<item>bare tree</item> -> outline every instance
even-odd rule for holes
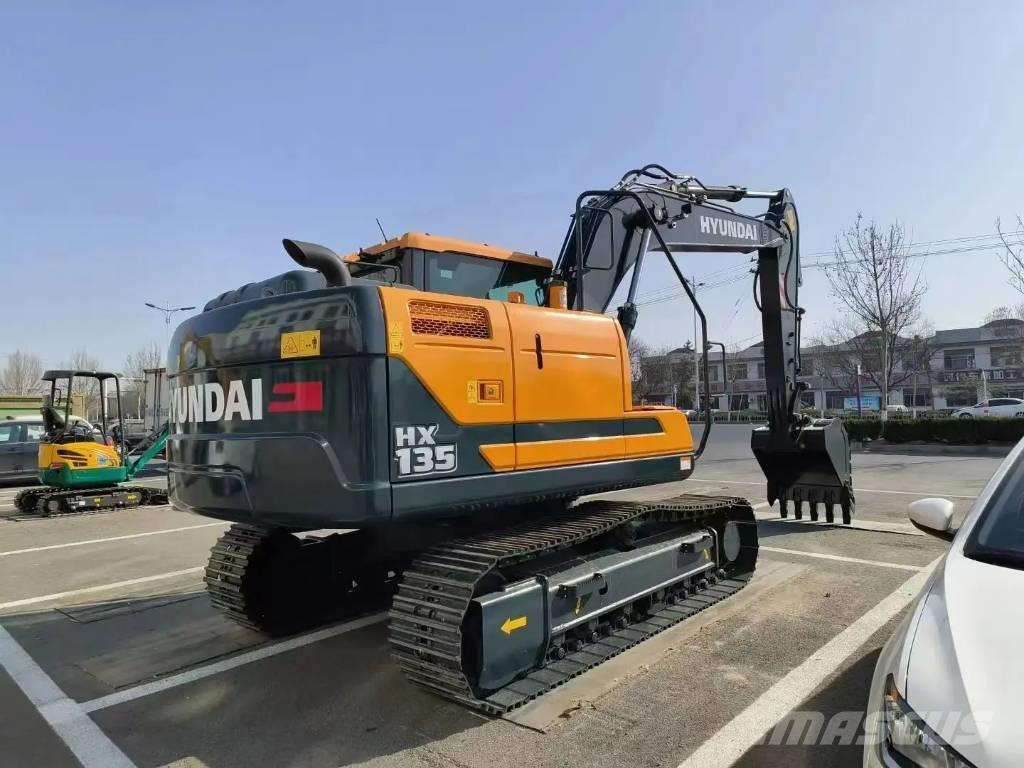
[[[835,261],[826,272],[833,296],[846,311],[843,319],[834,324],[833,335],[841,331],[846,338],[848,353],[857,358],[852,364],[860,363],[864,376],[879,388],[881,395],[881,412],[884,419],[890,389],[900,382],[902,340],[912,336],[912,330],[920,322],[921,304],[926,288],[920,269],[914,275],[908,257],[910,247],[903,226],[896,222],[884,228],[858,214],[854,225],[835,239]]]
[[[145,406],[146,376],[145,371],[163,367],[164,361],[161,347],[158,343],[153,342],[141,347],[128,355],[125,362],[122,386],[124,414],[125,418],[142,418]]]
[[[653,355],[652,346],[635,334],[631,334],[628,343],[628,351],[631,367],[632,390],[634,400],[641,400],[648,395],[647,384],[644,380],[644,361]]]
[[[42,362],[37,356],[17,350],[9,355],[6,363],[0,374],[0,394],[20,396],[36,394],[43,388],[40,379],[43,372]]]
[[[1004,247],[1004,250],[1000,257],[1009,272],[1011,285],[1020,293],[1024,294],[1024,220],[1019,214],[1016,218],[1016,226],[1015,231],[1008,233],[1003,231],[1000,218],[996,220],[996,227]]]
[[[73,397],[80,396],[84,406],[84,418],[97,421],[100,415],[101,386],[96,380],[78,377],[72,381],[69,396]],[[79,348],[73,351],[69,360],[61,363],[61,368],[83,371],[95,371],[100,369],[101,365],[98,359],[89,354],[84,348]]]
[[[145,371],[163,367],[163,355],[160,345],[154,341],[127,355],[124,370],[125,377],[132,379],[145,379]]]
[[[986,314],[983,321],[983,325],[1002,320],[1024,320],[1024,302],[1011,307],[1004,305],[995,307]]]

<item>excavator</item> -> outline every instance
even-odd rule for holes
[[[699,179],[650,165],[629,172],[613,187],[581,192],[556,263],[532,254],[422,233],[407,234],[342,257],[322,245],[284,239],[284,249],[299,268],[222,294],[176,329],[170,351],[169,495],[173,506],[233,523],[213,548],[204,577],[211,600],[232,620],[271,635],[288,634],[390,600],[388,635],[393,658],[412,683],[491,716],[503,714],[740,590],[753,576],[759,547],[752,504],[737,496],[686,494],[649,502],[594,494],[686,480],[703,454],[712,428],[710,408],[696,443],[685,415],[676,408],[633,404],[628,339],[638,320],[636,295],[641,273],[650,259],[665,259],[698,314],[705,353],[709,348],[705,316],[675,257],[686,252],[754,254],[754,298],[763,321],[768,424],[752,431],[751,448],[765,475],[768,502],[778,502],[781,513],[849,523],[854,509],[848,436],[841,421],[815,422],[800,414],[799,220],[790,192],[704,185]],[[767,200],[766,212],[748,216],[734,204]],[[706,403],[711,395],[705,354],[702,380]],[[620,287],[626,296],[614,312],[608,310]]]
[[[50,385],[50,393],[40,409],[45,431],[38,450],[38,480],[43,485],[24,489],[15,498],[15,508],[24,513],[48,517],[167,502],[165,491],[153,487],[125,485],[163,450],[168,433],[167,425],[152,434],[135,448],[135,457],[127,450],[123,430],[116,430],[117,435],[108,434],[106,385],[114,384],[117,424],[123,424],[120,380],[116,373],[90,370],[63,369],[46,371],[41,379]],[[71,413],[73,389],[91,383],[99,393],[100,422],[98,430]]]

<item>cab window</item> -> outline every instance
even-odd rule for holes
[[[41,424],[35,424],[34,423],[26,425],[26,433],[25,442],[39,442],[45,435],[45,427]]]
[[[20,438],[21,424],[0,424],[0,443],[10,443],[19,442]]]
[[[435,253],[427,252],[425,268],[425,291],[476,298],[484,298],[505,301],[512,290],[523,292],[526,304],[537,305],[542,304],[542,285],[549,272],[544,268],[510,261],[504,261],[452,252]]]

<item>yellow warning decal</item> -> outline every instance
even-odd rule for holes
[[[507,618],[501,627],[501,631],[510,636],[512,632],[527,627],[527,616],[522,616],[517,618]]]
[[[298,331],[282,333],[280,339],[280,357],[283,359],[299,357],[319,356],[321,352],[320,345],[320,330],[312,330],[310,331]]]
[[[478,403],[478,384],[477,380],[469,380],[467,383],[467,403],[474,404]]]
[[[395,354],[400,354],[404,352],[404,330],[401,322],[393,322],[389,324],[388,337],[388,348],[390,353]]]

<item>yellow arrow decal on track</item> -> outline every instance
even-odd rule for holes
[[[500,628],[507,635],[511,635],[512,632],[526,627],[527,625],[527,616],[522,616],[517,618],[507,618]]]

